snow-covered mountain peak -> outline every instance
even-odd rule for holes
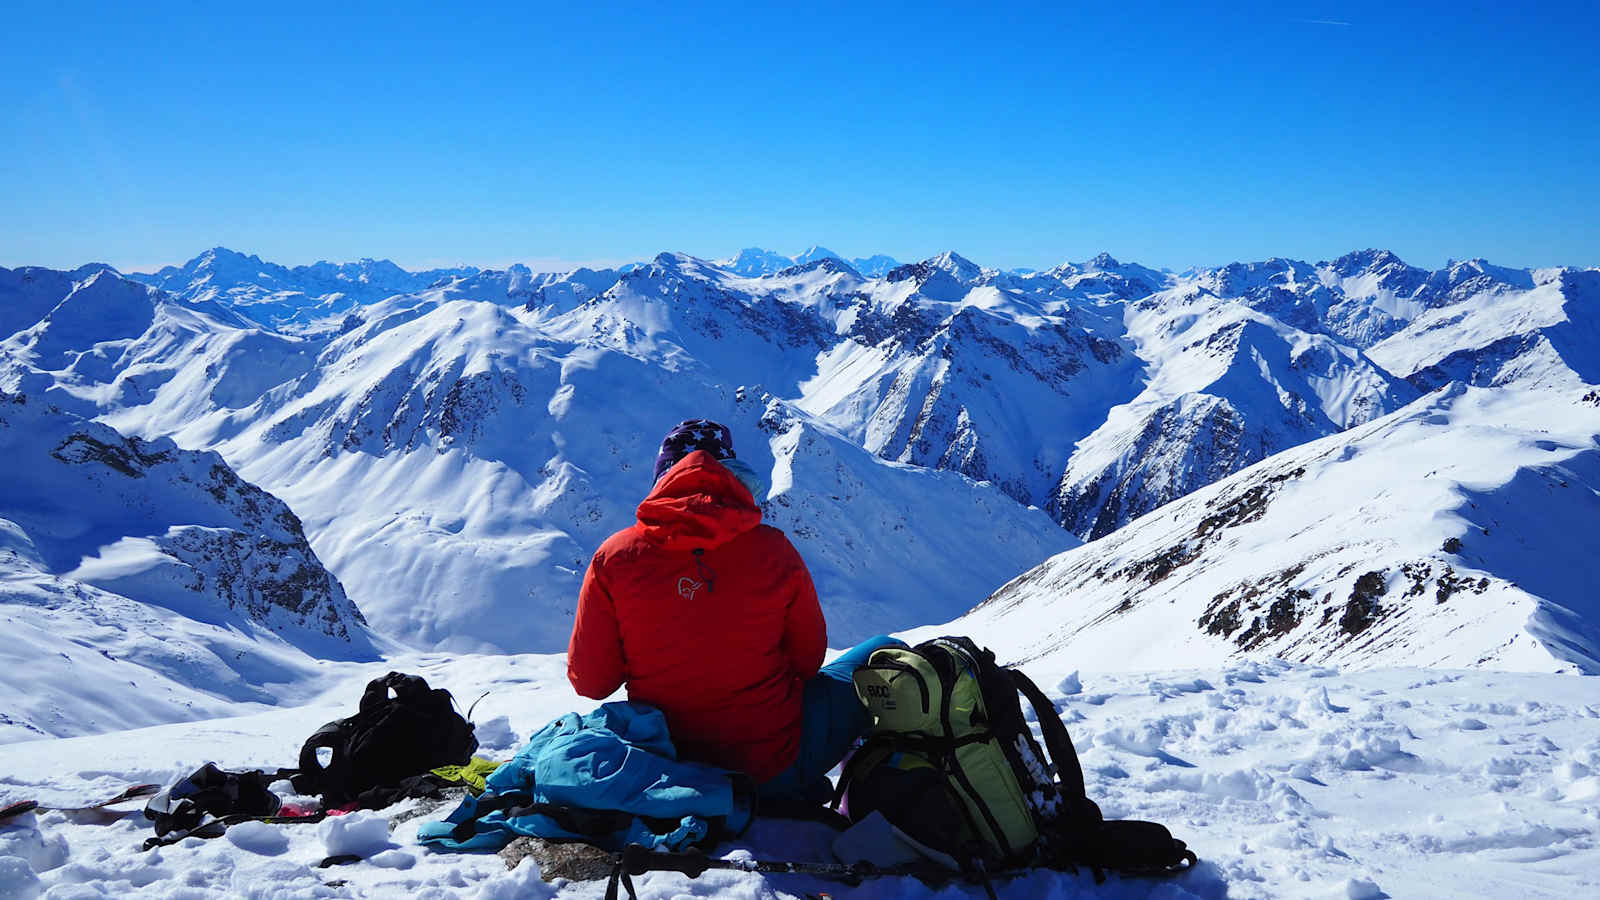
[[[1425,287],[1438,296],[1433,305],[1441,305],[1466,299],[1476,293],[1504,289],[1527,290],[1534,288],[1534,284],[1531,272],[1494,265],[1481,258],[1453,262],[1444,269],[1435,272]]]
[[[1389,250],[1377,248],[1370,248],[1363,250],[1353,251],[1337,258],[1327,265],[1338,275],[1348,277],[1360,272],[1396,268],[1410,268],[1401,258]]]
[[[97,346],[136,338],[150,328],[156,317],[157,304],[162,295],[156,289],[127,280],[108,268],[92,272],[82,281],[71,283],[68,292],[33,326],[12,336],[6,343],[32,356],[41,367],[63,370],[73,363],[75,357],[94,352]],[[112,349],[106,348],[95,356],[103,367]]]
[[[927,265],[944,272],[964,283],[974,283],[983,277],[984,269],[952,250],[947,250],[926,261]]]
[[[852,266],[841,258],[834,256],[823,256],[809,262],[801,263],[788,267],[773,274],[782,278],[791,278],[815,272],[839,275],[849,275],[857,281],[861,281],[861,273],[857,272]]]
[[[1065,262],[1043,272],[1017,272],[1023,283],[1040,285],[1045,292],[1059,296],[1102,301],[1131,301],[1146,297],[1166,286],[1170,280],[1165,273],[1137,264],[1118,261],[1108,253],[1103,253],[1081,264]]]
[[[983,279],[985,273],[982,268],[951,251],[947,251],[920,262],[898,266],[884,274],[884,281],[891,286],[894,298],[890,305],[899,305],[910,300],[913,296],[925,301],[947,304],[958,303]]]
[[[751,277],[773,273],[792,266],[794,262],[791,258],[763,248],[751,247],[743,250],[732,259],[726,260],[718,260],[718,264],[738,274]]]
[[[1307,263],[1279,258],[1272,258],[1255,262],[1234,262],[1208,272],[1201,279],[1220,297],[1241,297],[1276,288],[1293,290],[1296,285],[1306,283],[1311,277],[1312,267]]]
[[[636,269],[627,273],[624,277],[632,280],[658,278],[664,275],[680,278],[709,282],[720,282],[726,278],[726,271],[709,261],[681,252],[672,251],[658,254],[652,261],[652,265],[643,269]]]
[[[819,246],[814,246],[793,257],[785,256],[770,250],[754,247],[744,249],[735,258],[715,260],[714,264],[733,273],[747,277],[758,277],[777,273],[796,266],[804,266],[822,259],[833,259],[848,265],[856,272],[868,278],[879,277],[900,264],[891,257],[882,254],[847,260],[830,250]]]
[[[153,274],[130,274],[128,278],[163,289],[183,301],[220,301],[257,323],[275,329],[310,332],[332,328],[357,304],[371,303],[398,294],[416,292],[478,274],[476,267],[459,267],[411,273],[389,260],[364,258],[356,262],[336,263],[321,261],[311,265],[290,268],[220,246],[209,249],[180,266],[168,266]]]
[[[219,245],[208,249],[189,261],[186,265],[198,268],[204,266],[250,265],[259,266],[264,264],[258,255],[247,254]]]
[[[892,257],[884,254],[875,254],[868,257],[857,258],[852,261],[853,267],[864,276],[871,278],[881,277],[900,263]]]
[[[205,251],[180,266],[168,266],[155,273],[158,287],[176,286],[181,278],[185,282],[209,282],[220,290],[239,282],[272,283],[281,281],[280,275],[286,274],[284,267],[265,262],[255,255],[248,255],[219,245]]]
[[[1389,250],[1368,249],[1349,253],[1319,267],[1322,283],[1331,288],[1336,288],[1346,297],[1357,298],[1381,304],[1410,300],[1431,275],[1429,271],[1410,265]]]
[[[839,255],[824,247],[813,245],[793,258],[796,265],[804,265],[823,258],[832,258],[844,261]]]
[[[390,260],[364,257],[355,262],[343,263],[334,263],[327,261],[319,261],[305,268],[306,274],[318,278],[364,285],[391,286],[404,284],[413,278],[411,274]]]

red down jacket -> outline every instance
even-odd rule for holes
[[[818,672],[826,647],[825,623],[808,570],[782,531],[761,524],[761,513],[748,490],[709,453],[696,450],[672,467],[638,508],[636,525],[612,535],[596,552],[585,576],[569,648],[568,678],[579,694],[601,700],[626,682],[629,698],[661,709],[681,756],[741,771],[764,783],[794,762],[800,742],[802,686]]]

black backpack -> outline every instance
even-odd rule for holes
[[[296,792],[322,796],[325,806],[341,805],[376,787],[396,784],[440,766],[468,764],[478,745],[472,724],[456,711],[450,691],[429,688],[424,678],[392,672],[367,684],[356,715],[325,724],[304,743],[299,760],[299,772],[290,780]],[[333,753],[327,765],[320,763],[317,750],[328,748]]]
[[[910,648],[882,648],[854,675],[858,694],[874,715],[876,727],[845,765],[833,805],[847,796],[850,818],[858,820],[877,810],[906,837],[967,869],[1036,865],[1065,869],[1088,865],[1100,881],[1104,869],[1130,874],[1170,874],[1196,864],[1196,856],[1159,823],[1103,820],[1099,807],[1088,798],[1081,767],[1068,732],[1053,704],[1022,671],[997,664],[994,654],[964,637],[941,637]],[[1018,693],[1027,698],[1039,722],[1044,748],[1038,745],[1023,713]]]

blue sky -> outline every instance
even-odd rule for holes
[[[714,258],[753,244],[792,253],[818,242],[848,256],[881,252],[912,260],[952,248],[986,265],[1043,267],[1101,252],[1172,269],[1277,255],[1316,260],[1367,246],[1385,247],[1422,266],[1475,255],[1513,266],[1600,265],[1600,66],[1592,43],[1600,17],[1588,4],[1541,4],[1533,13],[1503,5],[1289,2],[1172,9],[1170,4],[1010,5],[995,13],[978,5],[726,4],[611,6],[519,4],[454,12],[440,4],[351,6],[274,4],[231,13],[224,4],[10,5],[0,71],[0,265],[70,266],[97,259],[130,271],[179,261],[218,243],[288,264],[379,255],[407,265],[616,262],[674,249]]]

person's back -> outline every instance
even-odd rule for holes
[[[807,814],[830,796],[827,773],[871,725],[871,718],[856,697],[850,674],[879,647],[905,644],[883,635],[862,642],[822,668],[827,632],[812,580],[800,556],[781,531],[762,524],[754,493],[766,493],[759,475],[735,459],[729,429],[704,419],[681,422],[665,438],[655,465],[656,486],[639,508],[637,524],[612,536],[596,552],[584,579],[569,650],[568,677],[579,694],[601,700],[626,682],[630,698],[661,709],[680,756],[747,773],[759,784],[762,808],[769,814]]]
[[[825,626],[809,573],[782,531],[764,525],[751,493],[710,451],[689,452],[666,472],[638,511],[638,522],[608,539],[596,553],[585,578],[569,653],[569,677],[580,694],[601,699],[626,681],[630,698],[662,709],[681,755],[746,772],[759,782],[776,775],[795,760],[800,737],[801,699],[805,681],[817,673],[826,647]]]

